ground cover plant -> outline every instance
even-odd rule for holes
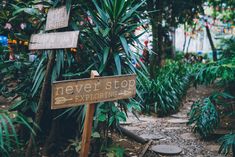
[[[191,110],[189,114],[190,115],[189,124],[193,124],[193,130],[198,133],[205,138],[211,135],[218,127],[222,125],[225,117],[231,120],[233,120],[235,115],[234,104],[235,95],[234,90],[235,84],[235,58],[234,43],[234,38],[225,40],[222,44],[222,57],[219,61],[206,64],[201,68],[199,68],[195,78],[196,83],[209,85],[214,83],[218,86],[223,87],[223,91],[215,93],[208,97],[203,100],[200,100],[194,103]],[[234,153],[235,149],[234,148],[235,141],[234,140],[234,128],[232,127],[234,122],[230,121],[227,123],[231,124],[227,127],[231,130],[231,134],[225,135],[219,140],[222,144],[220,150],[221,153],[228,154],[230,150]]]
[[[190,67],[191,66],[186,63],[180,62],[181,61],[168,60],[164,66],[156,72],[156,77],[153,79],[148,78],[146,74],[142,73],[140,77],[140,81],[143,85],[142,94],[143,100],[144,98],[143,105],[143,111],[150,112],[154,112],[159,114],[159,116],[165,116],[171,114],[175,112],[179,109],[181,101],[185,94],[190,84],[191,75],[190,72]]]

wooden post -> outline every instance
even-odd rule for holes
[[[95,104],[87,104],[87,107],[85,119],[83,132],[82,137],[81,149],[80,153],[80,157],[88,157],[89,150],[90,144],[90,139],[92,131],[93,118],[95,109]],[[91,78],[94,78],[99,76],[98,72],[92,70],[91,73]]]
[[[55,60],[55,56],[56,52],[54,51],[52,51],[49,57],[47,64],[46,73],[44,79],[44,81],[42,87],[38,104],[38,108],[35,116],[35,120],[34,121],[37,126],[40,126],[41,120],[43,115],[45,111],[46,105],[46,100],[48,88],[50,87],[51,76],[52,68],[53,70],[53,65]],[[28,145],[27,145],[25,157],[31,157],[32,155],[32,151],[34,135],[33,133],[31,133]],[[33,128],[34,132],[35,130],[35,136],[37,136],[38,130],[35,125]]]

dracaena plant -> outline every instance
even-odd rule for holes
[[[76,51],[64,50],[56,50],[55,57],[55,61],[52,67],[49,83],[56,80],[75,79],[89,77],[90,70],[97,70],[101,76],[121,74],[134,73],[136,69],[132,62],[142,64],[139,59],[138,53],[131,51],[130,46],[137,42],[138,51],[141,47],[137,36],[135,36],[134,31],[137,27],[143,24],[139,18],[140,13],[138,11],[139,7],[144,4],[144,1],[140,3],[132,0],[120,0],[94,1],[90,4],[83,2],[78,5],[78,1],[67,0],[66,3],[67,9],[71,11],[69,27],[62,30],[80,30],[79,45]],[[32,63],[20,60],[9,62],[10,66],[4,63],[5,68],[1,69],[5,77],[18,82],[17,86],[11,91],[4,92],[5,96],[12,94],[18,98],[10,109],[20,111],[23,113],[30,111],[30,116],[34,117],[34,115],[38,108],[38,102],[44,79],[47,65],[51,51],[41,51],[37,56],[36,60]],[[17,22],[18,17],[23,17],[28,20],[35,19],[39,23],[29,32],[20,31],[21,35],[27,35],[28,39],[30,34],[42,32],[45,25],[45,15],[49,7],[56,7],[62,5],[63,1],[56,1],[50,3],[25,1],[16,5],[8,6],[15,14],[10,14],[12,22]],[[97,107],[97,114],[96,119],[100,120],[105,124],[103,128],[116,127],[119,121],[125,119],[124,111],[139,107],[138,101],[131,99],[131,101],[123,100],[116,103],[111,103],[99,104]],[[55,113],[55,118],[69,118],[76,116],[79,124],[83,121],[83,107],[65,109]],[[16,71],[21,77],[12,78],[12,76],[7,69],[9,67]],[[42,4],[46,7],[41,11],[35,8],[34,4]],[[50,90],[47,91],[47,100],[50,100]],[[14,33],[12,29],[6,33]],[[50,101],[45,101],[46,104],[50,105]],[[147,72],[146,68],[143,66],[141,67]],[[18,34],[17,38],[23,37]],[[106,120],[103,122],[103,117]]]
[[[89,28],[81,32],[81,42],[84,46],[84,49],[89,48],[88,52],[93,60],[94,66],[102,76],[109,75],[119,75],[123,74],[136,73],[136,68],[133,63],[133,62],[141,64],[143,69],[147,72],[146,68],[139,59],[138,50],[141,49],[141,45],[138,40],[138,36],[134,35],[134,31],[138,26],[144,25],[140,18],[140,12],[137,10],[145,3],[131,0],[106,0],[108,1],[93,0],[94,8],[96,9],[88,9],[87,14],[91,19],[88,25]],[[125,100],[118,101],[118,103],[108,102],[110,103],[100,103],[97,107],[97,121],[101,121],[103,128],[107,137],[107,127],[114,128],[119,125],[118,124],[120,120],[124,120],[125,118],[124,112],[134,107],[138,107],[138,103],[133,98],[131,101]],[[137,52],[133,52],[130,48],[130,45],[137,47]],[[135,42],[138,46],[134,46]]]

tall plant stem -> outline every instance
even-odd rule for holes
[[[51,75],[50,75],[52,71],[54,62],[55,60],[55,51],[52,51],[49,57],[49,59],[47,63],[46,73],[45,76],[42,87],[38,104],[38,108],[35,117],[35,123],[38,127],[40,125],[42,117],[45,111],[46,105],[47,92],[50,87]],[[32,152],[33,144],[34,134],[32,133],[31,133],[28,145],[26,151],[25,157],[30,157],[32,156]],[[37,136],[38,131],[36,127],[34,125],[33,129],[35,132],[35,136]]]
[[[207,19],[204,19],[204,22],[207,24],[205,26],[208,39],[209,39],[209,41],[213,54],[213,61],[217,61],[217,51],[214,45],[214,44],[211,34],[209,27],[207,23],[208,22]],[[201,11],[203,16],[205,17],[205,13],[203,7],[201,7]]]
[[[187,50],[186,48],[186,53],[188,53],[189,47],[192,39],[191,35],[188,42]],[[196,23],[193,28],[192,33],[194,32],[196,28]]]
[[[209,25],[204,26],[206,27],[206,30],[207,34],[210,44],[213,54],[213,61],[217,61],[217,51],[214,45],[213,39],[212,38],[210,30],[208,26]],[[206,23],[206,20],[205,21]]]

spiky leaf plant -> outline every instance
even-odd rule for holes
[[[190,118],[188,123],[189,125],[193,124],[193,130],[194,132],[198,132],[200,135],[206,138],[207,137],[212,133],[213,133],[215,129],[219,126],[219,115],[217,111],[216,107],[213,103],[210,97],[206,98],[202,101],[203,102],[197,101],[192,105],[189,115]]]
[[[233,133],[229,133],[231,134],[227,134],[220,138],[219,141],[221,144],[219,151],[221,153],[226,155],[230,153],[231,152],[232,152],[234,157],[235,153],[235,134]]]
[[[22,143],[21,142],[19,139],[17,131],[17,126],[18,128],[20,124],[21,125],[27,128],[32,132],[34,133],[34,131],[32,128],[32,122],[29,121],[29,119],[20,113],[16,112],[8,112],[10,111],[0,109],[0,155],[5,156],[10,156],[10,152],[14,151],[18,151]]]

